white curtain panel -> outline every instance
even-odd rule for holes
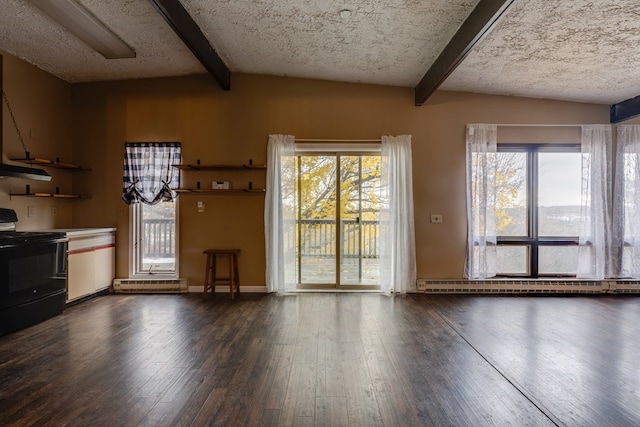
[[[617,131],[616,180],[615,184],[613,249],[614,259],[613,266],[618,268],[614,275],[618,277],[640,279],[640,125],[618,125]]]
[[[612,275],[613,270],[612,265],[612,215],[611,211],[612,203],[612,177],[611,173],[612,161],[612,134],[610,125],[584,125],[582,129],[581,145],[582,157],[582,192],[581,225],[579,240],[579,249],[577,273],[578,278],[601,280]]]
[[[411,135],[395,136],[382,136],[381,151],[382,158],[381,177],[383,192],[383,206],[381,210],[380,261],[380,277],[381,291],[386,292],[405,293],[416,289],[416,265],[413,200]]]
[[[496,246],[497,238],[497,229],[495,212],[496,200],[497,135],[497,125],[491,124],[469,124],[466,128],[467,210],[468,233],[467,254],[465,265],[465,277],[472,279],[483,279],[494,277],[497,273],[497,250]]]
[[[266,284],[268,292],[285,292],[295,290],[295,220],[293,203],[295,179],[294,170],[295,138],[290,135],[269,135],[267,151],[267,174],[264,219],[265,223],[266,277]]]

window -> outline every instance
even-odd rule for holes
[[[619,125],[618,129],[617,144],[617,169],[616,192],[618,196],[614,217],[619,226],[617,239],[618,251],[618,277],[640,279],[640,126],[634,125]]]
[[[535,145],[519,144],[497,144],[497,124],[469,124],[467,128],[466,143],[468,236],[465,276],[474,279],[484,279],[501,274],[533,277],[548,276],[574,276],[579,278],[600,280],[613,274],[614,254],[612,249],[611,192],[612,185],[611,154],[612,138],[610,125],[582,125],[580,144]]]
[[[150,274],[176,274],[176,211],[176,199],[168,201],[162,201],[154,205],[139,203],[133,205],[133,245],[132,249],[133,257],[133,275]]]
[[[549,276],[575,276],[578,264],[578,247],[581,219],[581,192],[582,178],[580,145],[535,145],[499,144],[495,174],[496,190],[496,211],[497,245],[496,262],[498,275],[534,277]]]
[[[131,264],[130,275],[168,274],[176,275],[177,230],[176,223],[176,193],[171,189],[179,187],[179,171],[172,166],[181,163],[181,143],[126,143],[124,157],[123,192],[122,199],[128,204],[132,205],[131,226]]]

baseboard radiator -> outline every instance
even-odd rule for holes
[[[113,284],[114,292],[119,293],[189,293],[188,279],[114,279]]]
[[[515,280],[505,279],[499,280],[440,280],[418,279],[417,284],[417,292],[432,294],[606,294],[640,294],[640,281],[632,280],[563,280],[559,279]]]

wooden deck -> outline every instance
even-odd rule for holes
[[[449,426],[552,426],[631,426],[640,424],[640,342],[637,331],[640,324],[640,299],[633,297],[592,297],[396,296],[356,293],[308,293],[293,295],[243,295],[233,302],[224,293],[204,302],[199,295],[108,295],[68,308],[64,314],[22,331],[0,338],[0,425],[158,426],[242,425]]]
[[[365,259],[361,260],[361,265],[362,271],[359,275],[359,260],[357,258],[345,260],[341,265],[341,281],[343,285],[379,285],[379,280],[380,276],[378,259]],[[336,283],[336,262],[334,258],[318,257],[306,257],[302,266],[302,273],[300,277],[301,284],[319,284]]]

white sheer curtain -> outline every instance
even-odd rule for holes
[[[382,136],[381,152],[382,158],[381,177],[383,192],[383,201],[388,201],[388,206],[383,206],[381,211],[380,260],[380,283],[382,291],[387,292],[405,293],[416,289],[416,267],[412,171],[411,135],[402,135],[397,137],[389,136]]]
[[[616,180],[615,186],[614,215],[613,251],[615,255],[613,265],[616,270],[616,276],[636,279],[640,279],[640,125],[618,125],[617,131]]]
[[[611,209],[612,187],[611,162],[612,138],[610,125],[584,125],[582,129],[581,145],[582,157],[582,201],[577,274],[577,278],[594,279],[603,279],[611,276],[613,270],[611,264],[612,256],[612,216]]]
[[[465,277],[472,279],[483,279],[495,276],[497,272],[496,258],[497,254],[496,219],[495,215],[496,197],[497,136],[497,125],[489,124],[468,124],[466,130],[467,206],[468,238],[465,268]]]
[[[268,292],[283,292],[295,290],[295,220],[293,203],[295,179],[294,171],[295,137],[290,135],[270,135],[267,150],[267,175],[264,218],[265,224],[266,274],[266,284]]]

